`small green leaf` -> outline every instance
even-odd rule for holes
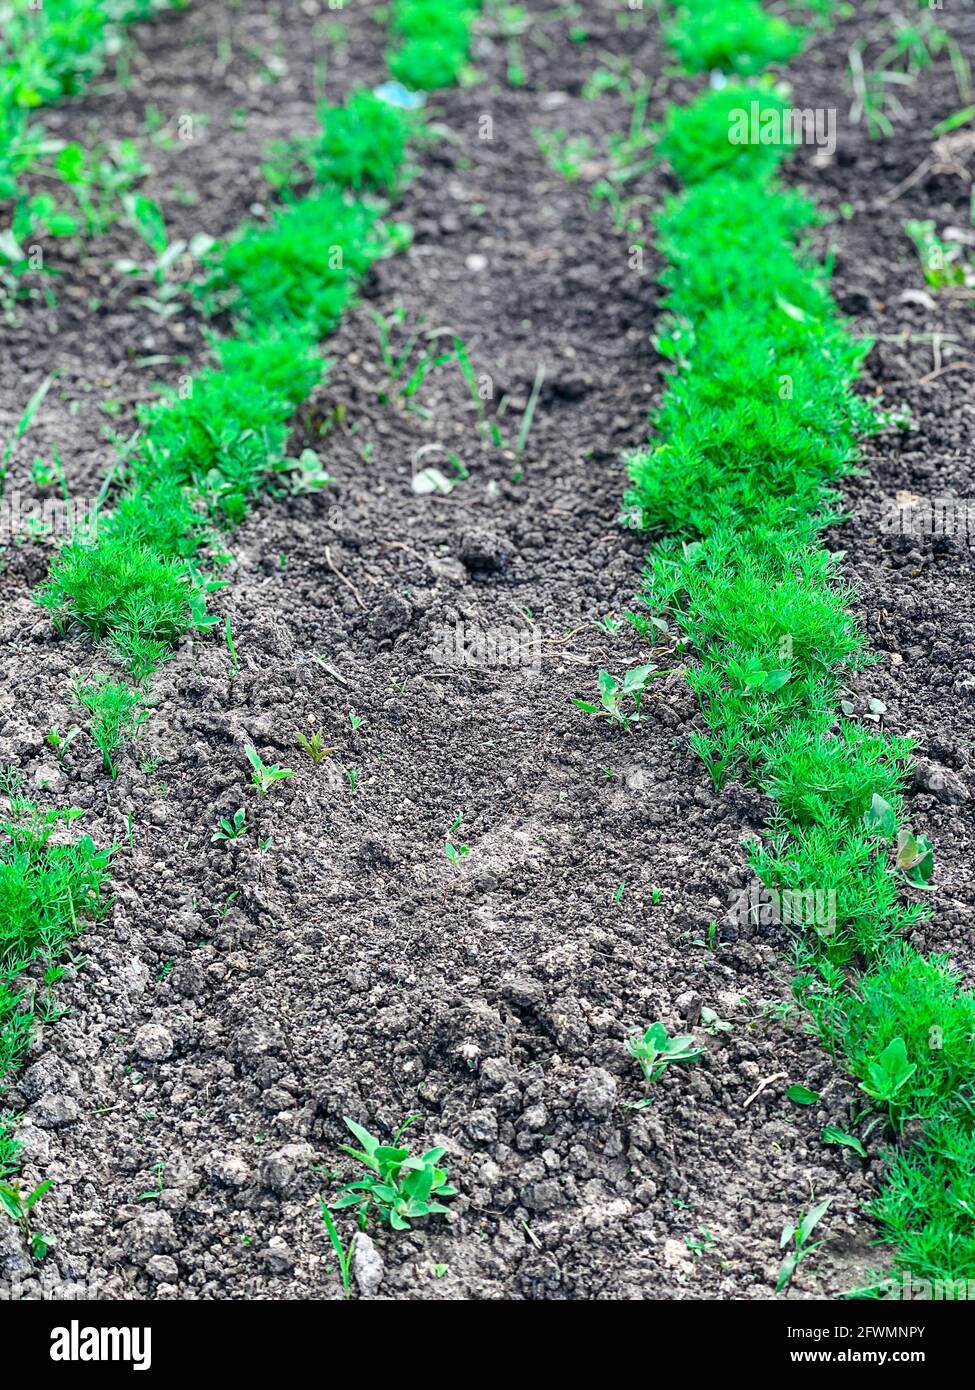
[[[824,1143],[847,1147],[851,1149],[864,1159],[868,1157],[867,1153],[861,1141],[856,1137],[834,1126],[826,1125],[821,1132]]]
[[[364,1128],[347,1117],[343,1117],[343,1121],[351,1132],[359,1141],[366,1153],[373,1157],[379,1145],[379,1141]]]
[[[862,823],[869,832],[877,833],[887,838],[893,837],[896,831],[896,813],[892,805],[878,794],[873,793],[869,807],[862,817]]]
[[[795,1271],[798,1261],[795,1254],[791,1253],[783,1259],[779,1272],[775,1288],[776,1293],[780,1292],[784,1289],[791,1279]]]
[[[816,1226],[823,1217],[831,1205],[834,1197],[828,1197],[810,1209],[801,1220],[798,1230],[798,1234],[800,1246],[804,1244]]]

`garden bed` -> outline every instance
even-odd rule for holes
[[[156,707],[112,780],[83,734],[59,763],[44,735],[78,722],[67,701],[73,672],[107,668],[84,635],[58,635],[31,595],[48,572],[52,537],[8,547],[3,559],[0,754],[43,804],[79,806],[96,844],[114,843],[110,912],[79,940],[55,996],[65,1015],[41,1026],[4,1106],[17,1113],[26,1185],[51,1179],[43,1219],[59,1243],[39,1265],[12,1228],[0,1230],[3,1277],[31,1297],[291,1299],[343,1297],[317,1202],[350,1176],[344,1115],[387,1137],[412,1112],[419,1146],[442,1145],[456,1195],[449,1214],[404,1232],[372,1231],[384,1274],[358,1289],[397,1299],[769,1299],[778,1284],[781,1229],[813,1200],[832,1196],[823,1246],[796,1276],[787,1297],[837,1297],[885,1265],[863,1209],[883,1181],[882,1155],[822,1144],[824,1125],[846,1130],[860,1104],[855,1083],[807,1032],[791,998],[785,927],[739,932],[725,915],[753,878],[739,841],[764,834],[769,802],[737,781],[718,791],[688,741],[702,719],[673,642],[649,654],[661,670],[635,734],[590,719],[569,700],[592,698],[598,672],[648,658],[636,635],[600,624],[632,607],[648,542],[620,523],[624,452],[639,448],[667,377],[652,343],[661,262],[651,246],[634,269],[628,240],[589,198],[597,167],[569,182],[546,161],[533,131],[565,128],[601,143],[628,118],[617,93],[582,97],[588,75],[618,54],[651,81],[648,120],[690,95],[649,11],[621,31],[617,4],[591,2],[576,20],[529,3],[541,39],[523,36],[525,85],[508,85],[511,49],[486,17],[470,54],[483,82],[431,93],[441,137],[420,146],[394,216],[414,228],[410,248],[373,265],[360,298],[323,349],[335,365],[298,414],[292,449],[314,448],[336,482],[315,496],[260,499],[229,542],[217,631],[186,637],[152,682]],[[877,337],[860,389],[912,408],[914,425],[867,441],[867,473],[842,484],[855,516],[826,540],[843,551],[877,663],[847,693],[860,718],[879,700],[888,732],[917,735],[923,760],[911,798],[912,824],[938,847],[932,918],[912,933],[919,949],[950,952],[972,986],[973,635],[971,549],[890,541],[881,523],[898,492],[971,494],[972,299],[927,288],[903,218],[970,228],[971,177],[937,167],[891,198],[931,152],[930,128],[959,105],[943,64],[918,84],[896,138],[877,143],[845,120],[844,55],[865,24],[854,18],[817,37],[788,67],[799,104],[840,108],[836,154],[800,149],[785,175],[840,218],[815,234],[834,255],[833,296],[859,332]],[[205,115],[188,147],[154,151],[147,191],[166,207],[172,237],[225,236],[267,199],[254,152],[312,125],[324,53],[328,100],[383,80],[383,25],[353,4],[343,12],[346,44],[308,43],[309,26],[330,19],[328,6],[226,8],[201,1],[137,30],[129,83],[46,112],[49,129],[134,135],[144,109]],[[3,437],[40,381],[61,373],[15,456],[6,489],[31,494],[30,458],[59,450],[72,496],[95,496],[112,458],[105,423],[126,438],[150,386],[204,365],[203,324],[194,310],[159,319],[111,269],[132,247],[119,227],[76,257],[61,247],[57,309],[30,302],[2,332]],[[376,320],[402,308],[392,350],[416,327],[461,340],[510,441],[538,394],[523,447],[484,448],[471,395],[456,364],[430,372],[407,407],[391,385]],[[695,1037],[703,1055],[654,1082],[651,1106],[625,1041],[656,1020]],[[444,664],[460,623],[471,641],[508,641],[511,664]],[[296,774],[257,797],[245,746]],[[657,167],[637,184],[651,211],[676,184]],[[250,829],[236,841],[212,841],[218,820],[245,806]],[[315,766],[293,737],[320,729],[331,754]],[[414,478],[432,464],[453,487],[420,495]],[[943,26],[971,48],[972,17],[944,12]],[[947,356],[901,334],[953,334]],[[951,158],[970,169],[971,147],[957,134]],[[818,1094],[812,1105],[786,1098],[795,1085]],[[193,204],[166,197],[176,183],[197,194]]]

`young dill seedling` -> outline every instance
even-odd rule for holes
[[[366,1177],[343,1187],[333,1205],[335,1209],[356,1208],[361,1226],[363,1230],[372,1211],[395,1230],[408,1230],[411,1221],[432,1214],[446,1214],[448,1210],[440,1200],[455,1195],[457,1189],[447,1183],[448,1171],[436,1166],[446,1150],[439,1147],[429,1149],[418,1157],[412,1157],[408,1148],[399,1146],[399,1140],[409,1125],[419,1117],[414,1114],[408,1117],[395,1133],[392,1145],[384,1145],[361,1126],[346,1117],[343,1121],[362,1146],[361,1150],[345,1145],[339,1146],[368,1169]]]
[[[47,581],[35,595],[36,601],[50,610],[60,631],[75,622],[87,630],[95,640],[108,642],[140,681],[152,672],[183,633],[194,627],[201,630],[218,621],[205,613],[206,594],[217,583],[203,582],[184,556],[163,553],[154,539],[143,541],[134,527],[132,511],[120,505],[102,532],[90,543],[72,539],[52,561]],[[151,524],[157,533],[164,520],[147,505],[139,504],[139,523]]]
[[[232,819],[221,817],[218,822],[218,827],[211,837],[211,842],[220,842],[239,838],[248,832],[245,808],[238,808],[234,813]]]
[[[448,87],[459,79],[465,66],[474,16],[474,7],[469,5],[445,4],[443,0],[394,0],[391,10],[391,29],[398,43],[389,58],[389,69],[395,79],[414,92]]]
[[[340,186],[357,192],[372,190],[389,194],[395,193],[404,174],[406,139],[419,114],[391,104],[372,92],[360,90],[351,93],[342,106],[324,103],[317,109],[322,132],[317,136],[301,136],[271,145],[269,162],[263,166],[262,173],[277,188],[292,187],[311,176],[316,185]]]
[[[155,1179],[155,1187],[138,1195],[137,1202],[159,1200],[164,1194],[164,1174],[166,1165],[165,1161],[161,1160],[152,1165],[151,1171]]]
[[[86,682],[77,677],[72,686],[72,696],[77,706],[91,716],[87,731],[101,752],[105,769],[114,780],[118,774],[112,756],[123,744],[131,740],[150,715],[146,692],[112,680],[100,673],[96,673]]]
[[[288,328],[313,327],[317,336],[322,338],[335,329],[353,294],[357,280],[369,270],[373,262],[393,249],[402,230],[381,227],[374,211],[361,202],[349,202],[342,188],[327,185],[313,196],[279,207],[269,224],[246,224],[224,245],[217,247],[207,260],[211,273],[200,291],[208,313],[230,309],[255,330],[271,321]]]
[[[743,75],[759,73],[770,64],[787,62],[802,46],[807,31],[769,13],[755,0],[699,0],[694,6],[680,6],[667,26],[666,42],[675,50],[684,68],[691,72],[705,72],[718,69]]]
[[[253,769],[251,780],[258,788],[260,793],[263,797],[277,781],[294,776],[294,772],[275,763],[269,766],[264,764],[253,745],[245,745],[245,754]]]
[[[296,742],[308,755],[316,766],[334,752],[334,748],[327,748],[323,746],[323,733],[320,729],[307,736],[299,731],[295,732],[294,737]]]
[[[6,797],[12,815],[17,816],[23,811],[31,809],[31,803],[19,794],[24,782],[23,774],[12,766],[0,768],[0,794]]]

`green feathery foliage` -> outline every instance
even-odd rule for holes
[[[665,27],[666,39],[688,72],[700,72],[714,69],[742,75],[759,73],[772,64],[785,63],[797,53],[805,41],[806,31],[766,12],[756,0],[681,0],[674,17]]]
[[[85,918],[99,917],[109,906],[103,895],[112,850],[97,850],[89,836],[62,844],[60,830],[83,814],[78,808],[44,812],[28,801],[12,795],[8,819],[0,819],[0,1090],[22,1057],[30,1041],[34,1017],[33,997],[18,981],[38,955],[53,962],[67,942],[82,932]],[[0,1173],[11,1164],[16,1147],[8,1128],[0,1123]]]
[[[674,366],[666,395],[652,418],[652,442],[630,458],[627,509],[655,539],[644,575],[642,602],[683,634],[698,660],[687,679],[701,702],[703,729],[691,739],[717,786],[735,774],[762,789],[776,804],[767,836],[749,851],[753,869],[780,903],[822,905],[828,910],[794,924],[795,993],[809,1011],[816,1031],[896,1133],[910,1123],[923,1127],[919,1143],[892,1156],[888,1183],[871,1209],[902,1273],[927,1278],[975,1278],[975,1239],[971,1236],[975,1134],[970,1094],[975,1072],[975,1001],[946,957],[923,957],[905,938],[929,910],[904,896],[927,886],[932,848],[904,823],[904,795],[911,766],[911,743],[837,716],[841,678],[869,662],[853,607],[856,597],[820,537],[841,516],[835,483],[858,464],[858,440],[888,421],[854,389],[869,342],[854,342],[830,299],[827,278],[810,256],[803,238],[817,216],[807,202],[776,184],[775,173],[792,137],[781,118],[781,102],[763,86],[717,86],[665,120],[657,150],[686,185],[657,219],[666,295],[656,345]],[[761,12],[753,0],[684,0],[665,32],[688,69],[751,73],[794,52],[804,34]]]
[[[387,59],[392,75],[408,87],[425,90],[447,87],[456,82],[465,64],[473,25],[479,5],[473,0],[398,0],[393,0],[391,31],[398,43]]]

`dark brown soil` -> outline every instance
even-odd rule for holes
[[[609,730],[568,703],[646,652],[598,621],[627,607],[641,570],[641,540],[619,525],[623,450],[638,443],[664,378],[652,345],[656,263],[637,273],[606,212],[547,168],[530,133],[538,125],[602,135],[627,119],[617,96],[582,101],[581,84],[609,50],[655,80],[651,115],[674,96],[654,19],[621,34],[616,3],[589,0],[584,45],[550,19],[528,51],[528,85],[504,85],[505,51],[485,27],[474,55],[483,83],[437,97],[446,134],[426,151],[398,215],[416,230],[410,251],[378,265],[360,305],[327,347],[336,366],[302,418],[299,441],[319,448],[338,483],[322,497],[262,503],[234,539],[224,603],[243,667],[235,676],[220,639],[187,643],[154,683],[160,707],[113,785],[79,737],[63,769],[45,751],[45,730],[69,723],[68,678],[98,661],[83,641],[58,639],[30,598],[50,555],[44,543],[13,548],[2,574],[0,754],[56,803],[84,805],[92,835],[118,842],[113,915],[86,935],[58,997],[69,1013],[39,1034],[11,1103],[23,1112],[28,1179],[53,1178],[46,1218],[60,1245],[39,1271],[1,1231],[2,1297],[330,1299],[342,1295],[315,1199],[346,1173],[344,1114],[385,1135],[413,1110],[418,1144],[443,1143],[458,1195],[450,1219],[374,1239],[384,1267],[379,1297],[510,1299],[769,1299],[775,1287],[781,1227],[812,1199],[833,1194],[825,1247],[802,1267],[791,1296],[834,1296],[880,1263],[862,1209],[883,1169],[820,1142],[823,1124],[849,1125],[856,1093],[789,1010],[789,974],[777,932],[746,940],[724,925],[719,950],[701,943],[749,877],[739,840],[762,829],[762,799],[738,786],[716,795],[687,741],[699,718],[675,657],[637,734]],[[877,522],[894,490],[971,492],[970,392],[971,302],[901,297],[924,283],[900,218],[926,214],[965,228],[969,181],[935,172],[888,207],[880,200],[930,152],[929,126],[954,107],[941,69],[920,89],[908,132],[876,146],[843,122],[834,160],[806,151],[789,173],[831,209],[848,200],[857,212],[823,234],[837,249],[836,294],[863,330],[883,335],[944,329],[960,341],[931,380],[931,347],[885,338],[872,353],[866,387],[911,404],[917,427],[870,444],[870,474],[848,489],[859,518],[841,534],[880,661],[853,695],[883,698],[891,731],[918,730],[927,757],[948,771],[915,797],[916,824],[937,840],[939,875],[925,945],[952,948],[967,969],[973,694],[970,551],[886,546]],[[90,119],[125,134],[150,100],[164,112],[207,111],[206,135],[159,170],[198,189],[199,205],[173,209],[173,234],[229,230],[262,194],[254,156],[267,139],[313,124],[315,58],[306,33],[326,4],[228,9],[203,2],[138,34],[145,60],[129,89],[50,114],[51,127]],[[74,492],[93,491],[110,459],[97,400],[136,401],[180,363],[139,368],[132,355],[202,357],[193,313],[161,324],[112,287],[115,243],[67,269],[57,313],[30,305],[4,334],[4,426],[47,371],[60,366],[59,391],[16,456],[23,491],[29,457],[58,443]],[[442,368],[417,394],[423,415],[378,400],[387,378],[369,308],[388,315],[401,303],[410,322],[460,333],[514,436],[540,361],[545,383],[524,456],[482,449],[461,376]],[[645,1094],[624,1040],[656,1019],[695,1035],[705,1055],[656,1082],[648,1109],[625,1108]],[[459,621],[482,633],[518,627],[529,659],[511,668],[445,668],[437,654]],[[800,104],[840,104],[842,62],[855,24],[818,43],[792,70]],[[329,65],[329,95],[381,76],[382,30],[349,4],[346,63]],[[471,473],[445,497],[416,496],[410,483],[418,449],[425,467],[455,453]],[[246,742],[297,772],[262,802],[247,785]],[[251,834],[231,846],[210,843],[216,818],[247,805]],[[293,739],[320,726],[333,756],[314,769]],[[268,85],[243,51],[283,52],[288,70]],[[454,839],[471,850],[454,866],[443,852],[447,829],[462,814]],[[822,1093],[809,1108],[785,1099],[792,1081]],[[702,1004],[732,1026],[711,1034],[698,1022]],[[225,29],[234,57],[220,66],[215,35]],[[971,37],[971,19],[944,14],[945,26]],[[493,117],[493,140],[477,138],[482,115]]]

